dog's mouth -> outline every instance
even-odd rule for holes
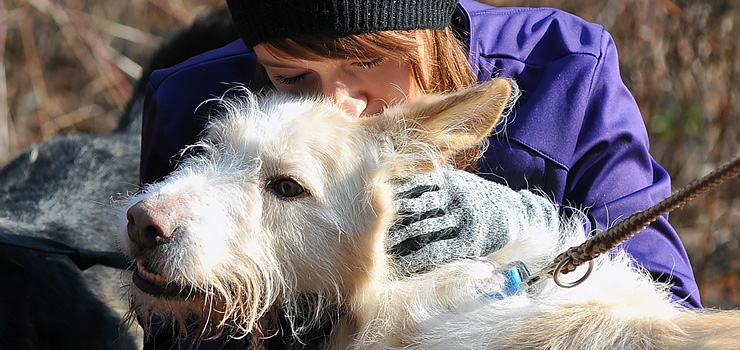
[[[157,273],[150,270],[143,261],[137,261],[137,268],[133,274],[133,284],[142,291],[148,294],[159,297],[183,298],[192,297],[192,293],[191,288],[187,288],[177,283],[167,281],[164,277]]]

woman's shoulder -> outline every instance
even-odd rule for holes
[[[504,56],[532,64],[546,64],[551,61],[571,54],[599,56],[603,48],[605,33],[603,26],[585,20],[562,10],[551,8],[494,7],[471,0],[460,0],[460,7],[468,22],[470,39],[470,52],[483,56]]]
[[[150,80],[150,86],[155,89],[174,81],[179,85],[191,82],[196,84],[206,78],[210,80],[218,80],[222,83],[239,83],[249,85],[254,69],[255,60],[254,53],[246,47],[240,39],[222,47],[199,54],[173,66],[153,71]],[[234,77],[242,77],[239,79],[244,81],[233,81]]]

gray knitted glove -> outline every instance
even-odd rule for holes
[[[416,273],[429,270],[435,266],[456,259],[484,256],[500,248],[533,220],[538,220],[547,227],[556,227],[559,218],[557,208],[547,199],[527,191],[515,191],[503,185],[486,180],[476,175],[449,167],[444,167],[434,172],[414,175],[394,183],[395,202],[400,218],[390,231],[387,247],[404,273]]]

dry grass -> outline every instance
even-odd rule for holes
[[[162,39],[218,4],[218,1],[174,0],[163,1],[153,0],[107,1],[91,0],[0,0],[3,10],[0,15],[0,58],[5,76],[0,76],[0,163],[5,161],[31,144],[40,142],[58,133],[83,131],[98,132],[113,129],[119,113],[131,93],[132,84],[141,74],[141,65]]]
[[[112,129],[147,56],[166,36],[223,2],[215,0],[141,0],[119,1],[87,0],[0,0],[0,64],[4,69],[0,71],[0,164],[31,144],[41,142],[58,133],[75,132],[105,132]],[[740,153],[740,83],[740,8],[740,1],[602,0],[486,0],[494,5],[545,6],[560,7],[591,21],[603,24],[613,35],[620,51],[622,75],[638,101],[651,136],[653,154],[674,177],[674,186],[680,187]],[[688,206],[672,214],[671,220],[688,246],[706,306],[740,307],[740,180],[734,180],[712,193],[701,197]]]

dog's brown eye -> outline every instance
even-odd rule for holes
[[[289,197],[287,198],[295,197],[304,193],[305,193],[305,189],[298,183],[294,180],[289,178],[280,178],[271,181],[268,186],[273,192],[283,197]]]

